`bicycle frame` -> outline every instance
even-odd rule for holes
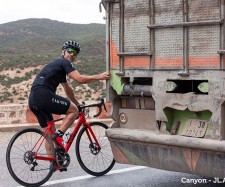
[[[102,105],[106,111],[104,101],[102,98],[101,102],[85,105],[85,104],[77,106],[79,115],[79,117],[74,124],[71,135],[65,140],[67,141],[63,143],[61,138],[55,137],[55,125],[58,121],[65,122],[63,118],[58,119],[47,122],[47,127],[42,131],[36,128],[29,128],[21,130],[13,136],[8,145],[6,155],[6,161],[9,172],[15,181],[24,186],[40,186],[50,179],[53,173],[57,171],[67,171],[71,161],[70,156],[68,152],[73,142],[75,143],[75,154],[78,162],[82,169],[89,174],[95,176],[103,176],[111,170],[115,163],[113,155],[110,151],[111,150],[109,141],[105,137],[105,133],[108,128],[107,124],[99,122],[92,122],[88,123],[86,119],[86,108],[93,107],[98,107],[97,114],[93,115],[94,118],[100,115],[102,110]],[[67,135],[65,132],[65,139]]]
[[[87,122],[85,117],[84,112],[79,112],[79,117],[77,122],[76,123],[72,133],[68,141],[64,147],[65,151],[68,152],[78,132],[82,125],[88,126],[86,131],[88,138],[91,144],[92,142],[93,144],[92,138],[92,136],[94,140],[97,145],[99,150],[101,149],[100,145],[92,129],[90,124]],[[46,128],[44,136],[46,138],[50,133],[50,138],[54,133],[52,129],[52,126],[55,122],[63,120],[63,118],[60,118],[60,119],[49,121],[47,123],[47,128]],[[42,141],[41,139],[41,142],[38,148],[35,152],[34,158],[38,160],[55,161],[57,160],[55,159],[57,158],[53,157],[40,156],[37,154],[39,149],[43,143],[44,139],[44,137]],[[33,151],[35,147],[36,147],[39,142],[41,138],[36,142],[32,150]]]

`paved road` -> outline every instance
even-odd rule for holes
[[[116,164],[113,169],[110,173],[104,176],[100,177],[95,177],[88,175],[82,170],[77,162],[74,151],[74,148],[70,152],[72,162],[69,167],[67,172],[56,172],[44,186],[59,187],[82,187],[134,187],[172,187],[182,187],[180,186],[190,187],[194,186],[201,187],[210,187],[225,186],[225,184],[214,184],[211,180],[213,179],[205,179],[193,175],[181,173],[171,172],[150,168],[120,164]],[[14,132],[5,132],[0,134],[1,138],[0,147],[0,160],[1,164],[0,168],[0,187],[15,187],[19,186],[11,177],[6,166],[5,156],[6,148],[10,138],[13,136]]]

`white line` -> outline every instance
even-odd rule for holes
[[[82,180],[92,178],[95,176],[88,175],[84,175],[84,176],[73,177],[71,178],[63,179],[52,181],[47,182],[42,186],[46,186],[56,184],[68,182]],[[107,174],[105,175],[108,175],[120,173],[131,171],[141,169],[147,168],[144,166],[136,166],[138,167],[133,167],[121,169],[111,171]]]
[[[137,166],[133,167],[125,168],[123,169],[113,170],[106,174],[107,175],[115,174],[120,173],[131,171],[136,170],[147,168],[146,166]]]

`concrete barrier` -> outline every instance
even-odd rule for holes
[[[29,127],[35,127],[40,128],[40,126],[37,121],[36,116],[32,113],[27,105],[17,104],[11,104],[9,105],[0,105],[0,132],[14,131],[18,131],[18,130]],[[109,113],[111,105],[110,103],[106,103],[107,111],[106,113],[103,108],[102,113],[96,120],[96,118],[92,118],[92,116],[98,112],[96,108],[90,108],[90,117],[89,115],[88,120],[89,122],[96,121],[100,121],[108,125],[112,122],[112,120],[109,115]],[[62,116],[58,115],[54,115],[54,119],[60,118]],[[60,123],[56,125],[59,127]]]
[[[12,132],[16,131],[14,132],[21,130],[25,128],[33,127],[41,129],[40,125],[37,123],[26,123],[22,124],[13,124],[1,125],[0,128],[0,132]],[[90,122],[88,123],[96,121],[98,122],[101,122],[109,126],[110,126],[111,122],[112,124],[112,119],[90,119],[86,121]],[[57,123],[56,125],[57,129],[60,125],[60,123]]]
[[[27,123],[26,116],[27,107],[26,105],[12,104],[10,105],[0,105],[0,127],[3,124],[18,124]]]

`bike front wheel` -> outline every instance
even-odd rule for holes
[[[54,171],[54,163],[50,161],[44,160],[39,160],[35,159],[35,156],[39,156],[43,158],[47,158],[50,156],[55,158],[55,152],[53,144],[50,138],[44,136],[44,132],[38,129],[33,128],[29,128],[20,131],[14,135],[8,145],[6,155],[6,160],[8,169],[11,175],[14,179],[16,181],[20,184],[24,186],[28,186],[32,187],[35,186],[39,186],[43,184],[50,178]],[[45,150],[48,146],[48,151]]]
[[[91,138],[91,142],[87,134],[91,135],[87,127],[85,126],[81,129],[78,135],[76,143],[76,155],[79,163],[83,170],[87,172],[89,174],[96,176],[101,176],[107,173],[111,170],[115,163],[111,148],[110,143],[108,139],[105,135],[105,132],[108,127],[108,126],[102,123],[98,122],[94,122],[90,123],[92,129],[100,145],[101,149],[99,151],[97,145],[96,143],[95,143],[93,138]]]

